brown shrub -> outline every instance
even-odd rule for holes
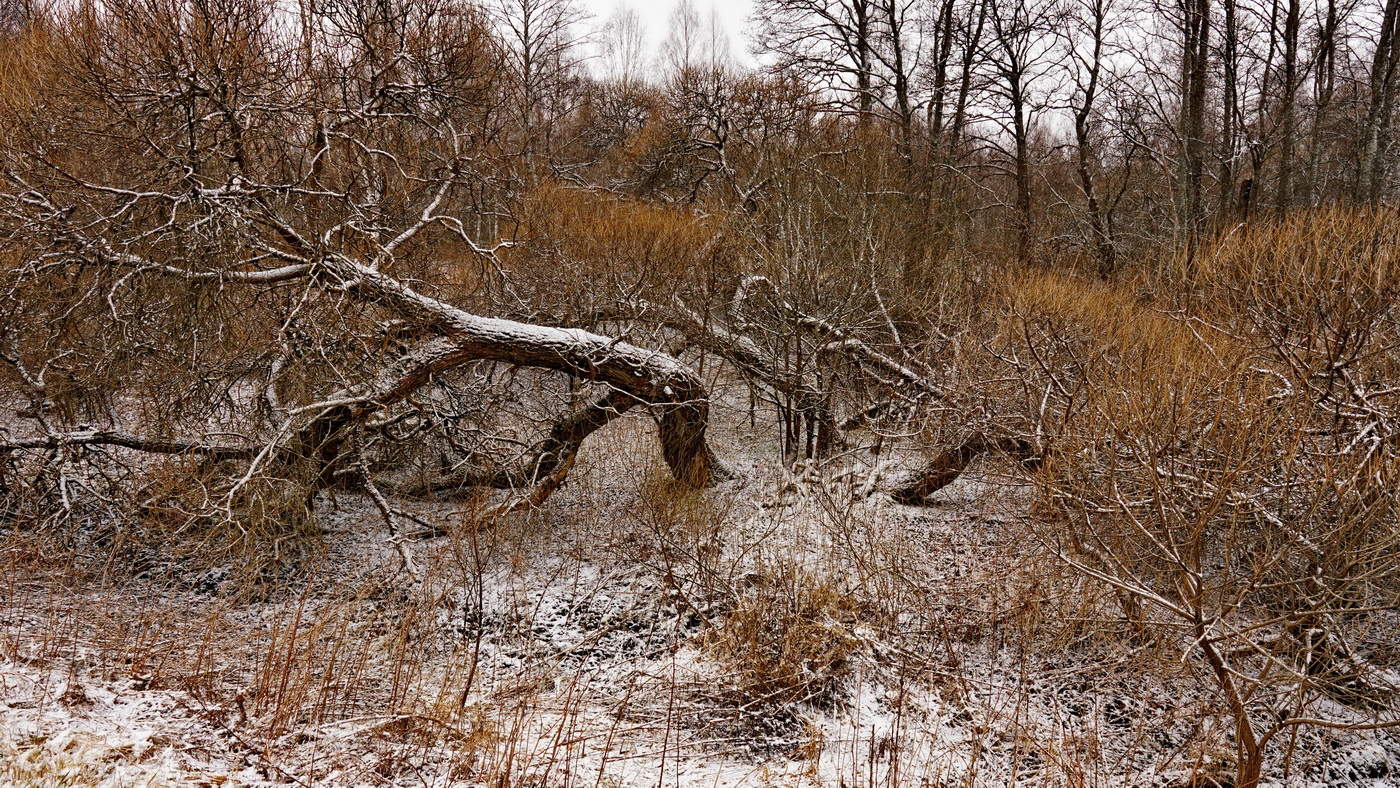
[[[827,706],[839,699],[841,681],[851,672],[851,660],[861,642],[852,632],[862,612],[858,603],[829,580],[820,578],[794,567],[777,567],[754,576],[752,591],[702,640],[705,652],[725,667],[734,701],[758,706],[808,703],[818,706]]]

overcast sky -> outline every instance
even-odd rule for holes
[[[594,16],[592,24],[601,27],[619,6],[630,6],[638,12],[644,22],[653,53],[658,51],[668,29],[668,21],[677,0],[582,0],[582,6]],[[723,21],[730,36],[732,55],[740,64],[751,64],[753,60],[748,50],[750,45],[747,35],[748,18],[752,9],[752,0],[694,0],[702,19],[708,17],[711,7],[715,10],[719,19]]]

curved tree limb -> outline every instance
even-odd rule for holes
[[[934,457],[920,469],[896,481],[887,492],[896,502],[904,504],[919,504],[924,502],[929,496],[956,480],[974,460],[989,452],[1000,451],[1019,461],[1027,470],[1034,470],[1042,464],[1043,458],[1030,441],[1021,438],[974,435],[956,447],[945,451]]]
[[[682,302],[678,297],[672,301],[679,317],[671,324],[693,343],[720,356],[765,385],[791,398],[797,405],[798,410],[815,426],[816,438],[815,452],[817,457],[824,457],[829,453],[838,434],[836,421],[831,407],[830,394],[810,384],[803,376],[783,372],[753,340],[728,328],[721,323],[705,320]]]
[[[471,361],[485,360],[555,370],[588,381],[603,383],[659,410],[659,434],[663,455],[674,476],[681,482],[700,487],[729,475],[705,443],[709,407],[706,389],[693,370],[671,356],[579,329],[552,327],[479,316],[419,292],[381,271],[332,253],[300,267],[300,262],[277,270],[280,277],[308,276],[325,289],[344,292],[357,300],[387,309],[409,322],[434,329],[442,335],[419,346],[369,384],[352,387],[328,399],[353,402],[325,407],[278,452],[282,458],[316,458],[318,483],[328,485],[345,454],[341,447],[345,429],[425,385],[433,375]],[[205,274],[158,264],[143,265],[130,255],[107,252],[99,254],[104,262],[178,277],[205,278]]]
[[[510,467],[485,469],[469,468],[456,471],[422,484],[401,486],[391,491],[396,496],[437,500],[458,500],[466,496],[472,487],[490,487],[500,489],[511,489],[545,484],[558,477],[552,484],[557,489],[584,440],[595,431],[624,414],[637,403],[636,399],[622,392],[609,390],[585,405],[575,409],[554,423],[548,435],[538,443],[524,460]]]

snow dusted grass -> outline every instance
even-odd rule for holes
[[[916,510],[857,495],[860,480],[784,471],[771,459],[772,445],[735,414],[725,414],[715,440],[741,471],[739,479],[700,493],[681,490],[663,476],[647,417],[630,416],[594,437],[567,485],[540,509],[484,528],[473,525],[473,505],[413,507],[415,515],[450,535],[406,540],[421,580],[412,582],[367,500],[345,494],[321,506],[322,540],[294,572],[255,578],[168,566],[137,576],[92,547],[87,555],[45,548],[34,534],[7,535],[0,571],[0,785],[791,786],[1203,786],[1229,771],[1229,731],[1169,644],[1140,642],[1108,620],[1105,595],[1046,559],[1024,526],[1029,490],[991,465],[943,490],[936,505]],[[1389,734],[1313,732],[1295,742],[1289,785],[1386,785],[1400,749]]]
[[[237,756],[179,693],[146,689],[140,679],[120,680],[78,669],[71,663],[62,669],[0,660],[0,784],[12,788],[52,788],[56,786],[90,786],[98,788],[253,785],[263,782],[257,770]]]

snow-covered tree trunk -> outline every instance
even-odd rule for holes
[[[708,395],[700,379],[688,366],[668,355],[580,329],[551,327],[476,315],[422,294],[369,267],[340,257],[333,257],[319,264],[318,277],[336,279],[350,295],[398,313],[402,317],[444,334],[409,353],[362,391],[347,391],[347,398],[360,400],[356,406],[340,413],[330,411],[306,429],[317,432],[336,422],[351,423],[400,400],[428,382],[433,375],[471,361],[484,360],[559,371],[579,379],[603,384],[659,409],[659,436],[663,456],[677,480],[698,487],[727,475],[707,446]]]

